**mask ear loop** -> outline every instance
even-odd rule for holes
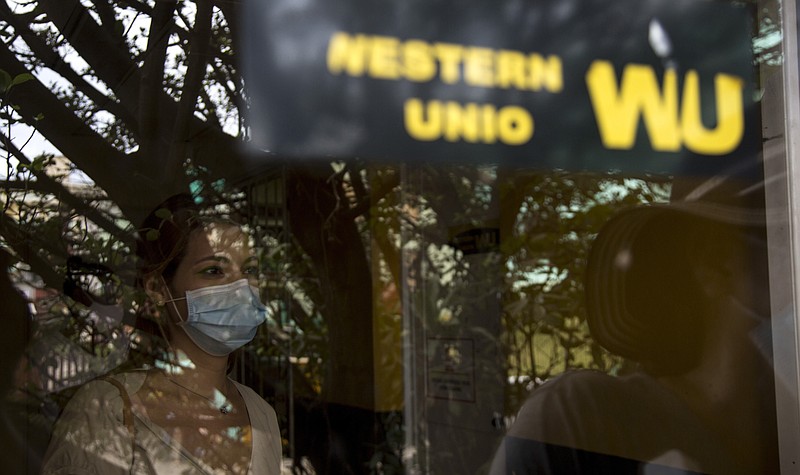
[[[179,300],[186,300],[186,297],[173,298],[169,287],[163,277],[164,276],[159,276],[163,284],[169,299],[162,301],[157,302],[158,306],[163,306],[167,303],[171,303],[173,308],[181,323],[185,323],[186,321],[182,316],[175,302]]]
[[[169,373],[177,371],[170,368],[180,368],[184,366],[181,363],[180,358],[176,350],[172,346],[170,340],[167,338],[166,333],[163,328],[163,325],[159,320],[158,327],[162,337],[166,343],[169,351],[168,361],[166,362],[167,367],[163,369]],[[173,298],[169,287],[163,277],[164,276],[159,276],[163,284],[169,299],[165,300],[160,300],[155,303],[160,307],[164,307],[167,303],[171,303],[181,324],[185,322],[175,302],[179,300],[186,300],[187,297]]]

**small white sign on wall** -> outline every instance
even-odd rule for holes
[[[427,379],[426,392],[427,396],[432,398],[475,403],[475,366],[474,343],[473,339],[437,338],[428,338],[427,343],[427,372]]]

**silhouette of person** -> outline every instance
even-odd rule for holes
[[[622,211],[603,226],[592,246],[587,266],[586,289],[588,321],[592,336],[607,349],[638,363],[640,369],[623,377],[587,370],[568,372],[536,388],[519,413],[493,459],[491,474],[575,474],[579,473],[648,474],[698,473],[741,474],[777,473],[777,450],[773,376],[769,357],[769,297],[764,218],[762,198],[741,195],[742,187],[732,192],[726,184],[701,201],[677,200],[669,204],[640,206]]]
[[[28,409],[21,404],[16,403],[8,397],[15,388],[14,374],[30,340],[32,331],[32,324],[28,307],[24,298],[14,287],[9,277],[8,270],[12,257],[6,250],[0,249],[0,299],[3,303],[3,313],[0,319],[0,344],[3,349],[3,356],[0,360],[0,431],[0,444],[6,452],[1,466],[10,473],[38,473],[43,447],[39,446],[46,442],[44,431],[30,423]]]

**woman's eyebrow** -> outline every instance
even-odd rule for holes
[[[220,255],[210,255],[197,259],[193,265],[197,265],[209,262],[228,264],[232,262],[230,258],[226,256]],[[245,264],[258,263],[258,256],[250,256],[242,262]]]
[[[229,263],[230,259],[228,257],[219,255],[210,255],[198,259],[195,261],[195,265],[207,262]]]

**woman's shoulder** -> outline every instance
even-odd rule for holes
[[[617,386],[617,379],[599,371],[587,369],[572,370],[547,380],[537,388],[533,390],[527,402],[566,398],[572,398],[585,392],[595,393],[598,388],[605,388]]]
[[[267,413],[273,415],[275,414],[275,410],[266,400],[250,387],[240,383],[233,381],[234,384],[243,398],[248,410],[252,412],[252,409],[256,409]]]
[[[570,371],[549,380],[533,391],[529,402],[534,403],[541,401],[568,400],[572,403],[593,402],[604,399],[618,400],[632,393],[638,393],[652,389],[657,383],[650,377],[642,373],[635,373],[624,376],[613,376],[597,370],[584,369]]]
[[[273,407],[250,387],[234,381],[235,384],[243,398],[250,418],[250,422],[253,428],[269,434],[279,434],[279,430],[276,412]]]
[[[117,373],[111,373],[100,376],[85,383],[76,391],[74,398],[80,398],[93,397],[102,400],[115,399],[123,397],[121,391],[125,391],[129,396],[135,393],[139,390],[147,377],[147,370],[134,370]]]
[[[576,370],[565,373],[546,382],[534,390],[519,410],[511,434],[538,439],[558,433],[557,441],[563,443],[571,441],[569,428],[582,427],[589,423],[602,424],[606,421],[612,420],[627,410],[633,396],[646,384],[637,377],[617,377],[593,370]]]
[[[94,379],[82,385],[66,405],[55,425],[50,445],[44,458],[43,473],[127,473],[119,467],[129,466],[131,453],[131,431],[125,422],[124,411],[124,393],[129,385],[132,389],[139,378],[135,376],[130,379],[124,375],[113,375]]]
[[[94,380],[111,384],[119,389],[118,383],[121,384],[131,395],[140,389],[147,377],[149,369],[138,369],[115,373],[109,373]]]
[[[108,405],[113,405],[124,398],[122,391],[124,391],[128,397],[136,392],[142,385],[146,377],[146,371],[130,371],[128,372],[104,375],[91,380],[85,383],[78,388],[70,399],[65,409],[75,409],[76,407],[89,406],[101,407]]]
[[[250,402],[270,405],[254,390],[246,385],[233,380],[231,380],[247,403]]]
[[[234,381],[247,407],[251,425],[254,432],[253,444],[258,446],[261,456],[254,460],[252,473],[279,473],[281,460],[282,443],[276,413],[272,406],[250,387]]]

